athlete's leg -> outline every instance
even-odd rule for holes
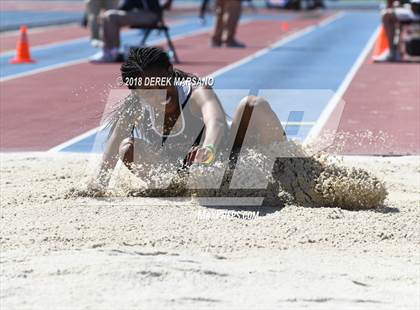
[[[247,96],[241,100],[235,111],[230,132],[230,139],[234,141],[233,144],[234,148],[242,145],[246,135],[246,141],[247,145],[252,146],[259,147],[287,140],[284,130],[276,114],[275,114],[266,100],[260,97],[254,96]]]

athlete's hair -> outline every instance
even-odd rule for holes
[[[121,70],[122,81],[126,83],[129,88],[136,88],[126,82],[131,78],[138,78],[143,77],[146,71],[152,69],[163,69],[168,70],[171,64],[168,55],[161,48],[155,47],[146,47],[142,48],[135,48],[131,49],[128,58],[122,65],[120,70]]]
[[[126,61],[122,65],[120,70],[121,70],[122,81],[131,89],[137,88],[130,83],[126,83],[132,78],[139,78],[144,77],[146,71],[153,69],[161,69],[168,70],[172,64],[168,55],[162,48],[158,47],[145,47],[141,48],[132,48],[128,57]],[[178,69],[174,69],[172,74],[173,78],[196,78],[196,76],[182,71]]]

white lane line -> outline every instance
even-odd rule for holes
[[[89,61],[91,56],[87,57],[72,60],[70,61],[43,67],[43,68],[36,69],[12,75],[0,79],[0,83],[1,82],[12,80],[18,78],[29,76],[48,71],[57,69],[82,63]],[[207,32],[213,27],[209,26],[199,29],[183,34],[176,35],[172,36],[172,40],[175,41],[191,36]],[[161,38],[149,41],[149,44],[160,44],[166,42],[166,38]],[[247,24],[253,20],[245,20],[240,24]]]
[[[335,14],[318,24],[309,26],[294,33],[287,37],[283,38],[267,47],[252,54],[240,60],[220,69],[215,71],[206,77],[215,77],[251,61],[266,54],[271,50],[277,48],[286,44],[293,40],[295,40],[319,28],[319,27],[323,27],[341,18],[346,14],[341,12],[336,14]],[[48,150],[48,152],[58,152],[74,143],[78,142],[82,140],[91,134],[93,134],[99,130],[102,126],[99,126],[71,139]],[[314,122],[308,122],[307,126],[308,125],[312,126]],[[304,124],[300,122],[296,125]],[[291,125],[295,125],[290,122],[289,123]]]
[[[326,124],[330,116],[340,101],[353,80],[356,74],[357,73],[367,57],[373,46],[379,33],[380,27],[378,27],[374,32],[370,38],[362,51],[354,63],[352,67],[342,82],[340,86],[330,100],[327,105],[322,112],[315,125],[311,129],[303,143],[305,145],[309,144],[316,139],[319,135],[322,129]]]
[[[86,59],[76,59],[78,60],[74,60],[62,63],[52,65],[37,69],[32,70],[30,71],[24,72],[10,76],[4,78],[0,78],[0,82],[4,82],[6,81],[28,76],[34,75],[40,73],[49,71],[61,68],[86,62]]]
[[[101,126],[97,127],[90,130],[67,141],[64,142],[48,150],[48,152],[58,152],[63,149],[84,139],[92,135],[105,128],[105,124]]]
[[[88,36],[84,36],[82,37],[65,40],[59,41],[58,42],[42,44],[34,46],[30,48],[31,52],[31,54],[34,52],[45,49],[52,48],[60,46],[60,45],[65,46],[69,44],[74,44],[81,43],[85,41],[87,42],[89,41],[89,37]],[[9,57],[14,55],[15,54],[15,50],[9,50],[4,52],[0,53],[0,57]]]

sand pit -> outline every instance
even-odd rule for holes
[[[367,309],[419,308],[419,208],[419,157],[349,157],[328,159],[349,173],[344,177],[356,180],[350,188],[334,185],[334,190],[340,193],[345,200],[323,194],[328,187],[328,175],[318,178],[324,187],[317,189],[317,184],[309,183],[323,197],[324,205],[308,208],[295,193],[294,203],[243,209],[261,212],[255,220],[225,219],[207,221],[198,219],[197,212],[216,210],[216,207],[204,207],[189,199],[179,200],[127,197],[127,193],[120,192],[114,180],[111,197],[67,197],[71,188],[79,187],[90,177],[89,163],[94,156],[71,154],[1,154],[1,301],[3,309],[64,308],[100,308],[120,307],[131,309],[141,305],[145,308],[262,308],[302,308],[306,307]],[[354,201],[354,192],[360,189],[376,193],[373,201],[380,201],[385,187],[389,194],[384,201],[375,207],[352,209],[353,203],[362,206],[373,198],[368,195]],[[323,172],[337,177],[334,169]],[[120,180],[126,174],[120,168]],[[277,166],[284,171],[287,163]],[[286,190],[293,195],[293,186]],[[363,185],[367,179],[368,189]]]

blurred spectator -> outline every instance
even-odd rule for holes
[[[109,10],[105,12],[103,20],[103,35],[104,43],[103,50],[92,58],[92,62],[113,62],[117,61],[119,57],[120,39],[120,29],[124,26],[152,26],[157,24],[162,18],[163,10],[170,9],[173,0],[168,0],[162,6],[158,0],[123,0],[117,10]]]
[[[211,47],[220,47],[224,41],[227,47],[246,47],[243,43],[237,41],[235,37],[237,26],[240,18],[241,12],[241,0],[216,0],[216,18],[215,27],[213,35],[211,39]],[[226,32],[226,39],[223,41],[224,32]]]
[[[385,32],[387,37],[389,48],[389,52],[386,54],[375,58],[374,60],[378,62],[387,61],[398,61],[401,57],[398,50],[398,42],[396,42],[395,37],[396,28],[400,22],[420,21],[420,0],[395,1],[391,0],[387,0],[387,7],[382,13],[382,21]]]
[[[91,42],[92,46],[98,47],[101,45],[99,21],[99,17],[102,10],[108,10],[116,8],[118,0],[86,0],[86,8],[87,22],[90,30],[90,34]]]

